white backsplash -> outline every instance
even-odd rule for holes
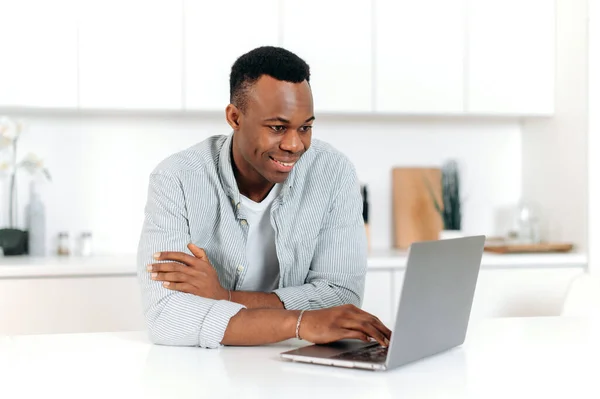
[[[133,253],[136,249],[142,222],[149,173],[159,161],[176,151],[184,149],[214,134],[227,134],[231,131],[221,115],[210,114],[202,116],[135,116],[105,115],[69,116],[26,116],[29,128],[22,138],[19,150],[20,157],[31,151],[43,156],[54,180],[42,188],[47,213],[48,249],[54,251],[56,234],[60,231],[68,231],[73,239],[83,231],[92,231],[95,253]],[[389,248],[392,241],[391,198],[391,167],[396,166],[440,166],[445,159],[456,158],[461,168],[464,203],[464,233],[503,234],[511,224],[506,212],[518,201],[521,193],[521,128],[516,120],[492,120],[461,118],[432,119],[420,118],[337,116],[317,116],[313,136],[327,141],[348,155],[356,166],[360,179],[369,186],[372,243],[374,248]],[[28,177],[23,174],[19,180],[20,225],[24,222],[22,211],[27,201]],[[3,180],[0,203],[4,209],[7,185]],[[0,226],[6,224],[6,214],[1,214]]]

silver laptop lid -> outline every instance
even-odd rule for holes
[[[438,353],[462,344],[465,339],[486,236],[472,236],[463,238],[413,243],[410,247],[404,281],[391,342],[386,362],[387,368],[391,368]]]

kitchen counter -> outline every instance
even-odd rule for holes
[[[19,278],[97,276],[136,275],[136,257],[133,253],[129,255],[114,255],[83,257],[72,256],[66,257],[53,256],[47,257],[32,257],[26,256],[0,257],[0,278]],[[587,268],[587,254],[579,253],[532,254],[514,254],[504,255],[484,253],[482,260],[482,268],[516,269],[529,268]],[[374,250],[369,254],[368,265],[369,270],[402,270],[406,267],[407,255],[406,251],[388,250]]]
[[[296,363],[281,359],[279,353],[308,343],[295,340],[259,347],[224,347],[212,350],[207,349],[151,345],[143,332],[115,333],[61,334],[0,337],[0,374],[2,378],[2,397],[17,399],[56,396],[64,399],[79,398],[181,398],[329,398],[572,398],[595,399],[600,397],[600,386],[597,382],[597,360],[600,356],[599,326],[591,321],[559,317],[494,319],[471,323],[465,344],[441,354],[385,372],[379,372]]]

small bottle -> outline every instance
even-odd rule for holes
[[[46,223],[45,208],[36,186],[35,181],[30,182],[30,200],[26,207],[27,227],[29,238],[29,255],[36,256],[46,256],[46,251],[45,246],[46,242],[46,238],[45,234],[46,230]]]
[[[69,236],[68,232],[59,232],[58,235],[58,248],[57,253],[62,256],[66,256],[70,254],[70,249]]]
[[[92,252],[92,236],[91,232],[84,232],[80,235],[79,246],[79,252],[80,256],[91,256]]]

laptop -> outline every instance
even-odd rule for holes
[[[342,367],[375,370],[389,370],[445,351],[464,344],[483,252],[485,235],[414,243],[409,248],[406,270],[395,323],[390,342],[389,347],[383,347],[376,342],[368,343],[358,340],[342,340],[323,345],[312,345],[281,353],[282,358],[300,362]]]

